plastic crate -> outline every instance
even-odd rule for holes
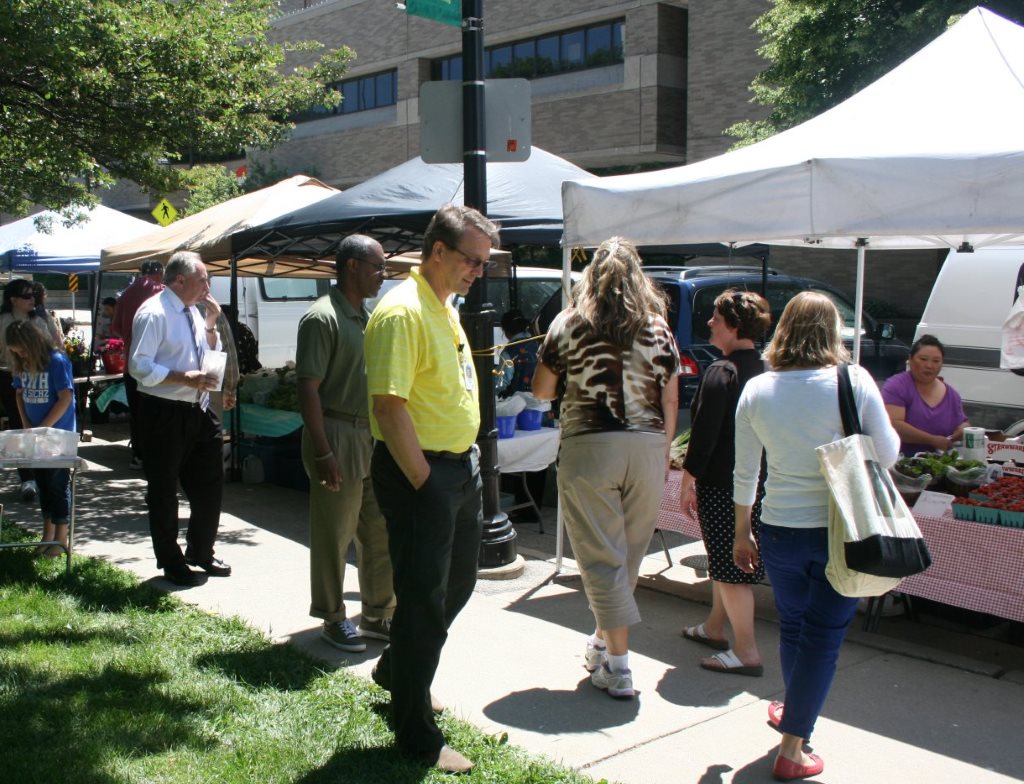
[[[976,506],[974,509],[975,521],[980,523],[998,525],[1000,517],[998,509],[992,507]]]
[[[29,430],[34,436],[33,458],[37,460],[70,456],[76,456],[79,440],[79,434],[75,431],[44,427],[40,427]]]
[[[976,520],[974,511],[976,507],[972,505],[952,503],[952,508],[954,516],[957,519],[972,521]]]

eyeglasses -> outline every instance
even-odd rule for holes
[[[495,265],[493,261],[476,258],[470,256],[456,246],[447,243],[442,241],[445,246],[462,256],[471,269],[475,270],[482,267],[486,271],[493,269]]]
[[[368,259],[361,259],[361,258],[356,260],[367,265],[374,269],[374,271],[379,272],[386,272],[388,267],[387,262],[381,263],[377,263],[372,261]]]
[[[19,294],[13,294],[11,298],[28,299],[34,299],[34,293],[30,292]]]

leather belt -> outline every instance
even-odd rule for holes
[[[200,405],[198,401],[188,401],[166,398],[146,393],[140,393],[149,399],[153,400],[176,407],[187,408],[200,408]]]
[[[369,417],[364,417],[328,410],[324,410],[324,416],[328,418],[337,420],[360,426],[369,427],[370,422]]]
[[[424,456],[428,458],[459,461],[467,459],[470,455],[472,451],[472,447],[460,452],[423,450]]]

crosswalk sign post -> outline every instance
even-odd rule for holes
[[[164,197],[155,207],[151,212],[158,223],[162,226],[166,226],[175,221],[178,215],[176,208]]]

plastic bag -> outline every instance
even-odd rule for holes
[[[1019,286],[1018,294],[1002,327],[1002,337],[1000,363],[1001,369],[1024,369],[1024,286]]]
[[[525,401],[517,395],[512,396],[512,397],[496,401],[496,417],[515,417],[527,407]]]
[[[526,409],[544,412],[551,410],[551,402],[546,400],[538,400],[532,393],[524,391],[515,392],[515,397],[520,398],[524,401],[524,408]]]

